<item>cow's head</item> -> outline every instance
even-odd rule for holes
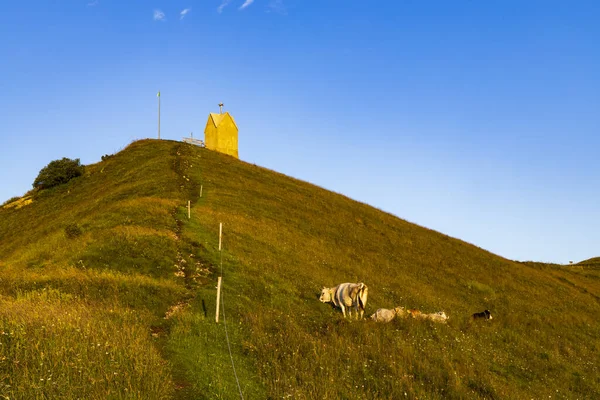
[[[324,303],[331,302],[332,300],[331,290],[328,288],[323,287],[320,295],[319,300]]]
[[[405,308],[401,306],[399,306],[394,308],[395,314],[398,316],[404,316],[404,315],[406,312]]]

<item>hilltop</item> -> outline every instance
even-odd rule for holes
[[[600,267],[600,257],[594,257],[596,258],[591,258],[577,263],[577,265],[584,266],[596,267]]]
[[[41,191],[14,207],[0,207],[0,330],[10,333],[0,336],[0,394],[14,398],[53,397],[67,392],[74,398],[171,398],[239,398],[223,324],[214,324],[216,278],[223,267],[225,319],[237,376],[245,398],[540,398],[591,398],[600,396],[599,349],[600,276],[597,270],[536,263],[516,263],[464,242],[414,224],[341,195],[219,153],[178,142],[141,140],[97,164],[87,166],[85,175],[56,188]],[[316,299],[321,288],[345,282],[365,282],[369,287],[367,313],[400,305],[429,312],[444,310],[450,317],[448,325],[408,319],[385,324],[342,320],[341,314]],[[470,323],[469,315],[488,308],[495,318],[487,323]],[[218,253],[218,223],[224,223],[223,254]],[[187,218],[187,200],[191,202],[191,219]]]

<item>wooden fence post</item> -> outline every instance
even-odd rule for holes
[[[220,296],[222,280],[222,253],[220,254],[221,260],[221,276],[218,277],[217,293],[216,306],[216,323],[220,322],[219,321],[219,314]],[[221,252],[222,246],[222,223],[220,223],[219,228],[219,252]]]
[[[219,232],[219,251],[221,251],[222,243],[222,223],[220,223]]]
[[[220,295],[222,278],[220,275],[218,278],[217,292],[216,307],[216,323],[220,322],[219,321],[219,313],[220,299]]]

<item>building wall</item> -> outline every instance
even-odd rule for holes
[[[212,118],[209,116],[205,129],[205,147],[212,150],[217,150],[218,146],[218,133],[217,129],[212,121]]]
[[[234,157],[239,158],[238,153],[238,131],[232,119],[229,115],[226,115],[219,125],[217,129],[218,129],[218,140],[217,151],[234,156]]]
[[[226,114],[216,128],[210,116],[205,127],[205,144],[206,148],[217,151],[234,156],[234,157],[239,158],[238,151],[238,131],[236,126],[230,115]]]

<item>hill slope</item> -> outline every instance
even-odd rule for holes
[[[594,257],[577,263],[577,265],[584,266],[599,268],[600,266],[600,257]]]
[[[51,392],[68,386],[73,397],[100,398],[103,391],[112,390],[115,397],[164,398],[237,398],[239,393],[231,364],[223,323],[214,324],[216,276],[223,267],[223,300],[232,356],[245,398],[455,398],[596,397],[600,395],[599,346],[600,277],[596,271],[533,263],[515,263],[461,241],[418,226],[345,197],[265,169],[217,153],[176,142],[146,140],[134,143],[110,159],[88,167],[86,175],[58,188],[37,194],[32,204],[0,210],[0,258],[1,330],[24,330],[9,342],[23,345],[0,347],[0,357],[23,357],[29,368],[8,368],[0,362],[0,391],[19,398],[14,388]],[[398,320],[386,325],[342,320],[341,314],[316,300],[321,287],[360,280],[369,286],[368,312],[400,305],[429,312],[443,310],[451,317],[447,326],[416,320]],[[18,351],[37,344],[45,349],[66,381],[41,387],[39,362],[42,356]],[[66,343],[47,344],[44,339],[50,321],[68,307],[73,310],[55,329]],[[109,343],[122,358],[112,363],[88,351],[89,341]],[[495,317],[490,323],[470,324],[469,314],[489,308]],[[75,372],[60,348],[70,345],[82,364]],[[70,240],[64,233],[68,224],[76,224],[83,234]],[[218,223],[224,223],[222,264],[218,249]],[[191,219],[187,220],[186,201],[192,201]],[[103,325],[82,332],[86,323]],[[122,335],[109,341],[111,330]],[[28,318],[34,309],[38,319]],[[127,344],[135,336],[135,347]]]

